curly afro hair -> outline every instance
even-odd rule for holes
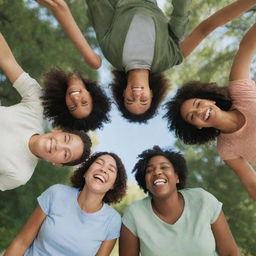
[[[108,191],[105,195],[103,199],[104,203],[116,203],[120,201],[124,196],[126,194],[127,184],[127,177],[125,168],[121,160],[117,155],[113,153],[104,152],[100,152],[94,154],[76,170],[71,178],[71,182],[73,187],[80,188],[78,189],[82,190],[85,184],[84,174],[85,174],[93,162],[99,157],[103,155],[109,155],[115,159],[117,168],[117,175],[116,180],[114,186],[114,188]]]
[[[53,121],[53,125],[69,129],[83,130],[86,132],[89,130],[94,130],[98,128],[102,128],[104,122],[108,122],[109,120],[108,113],[111,107],[111,103],[101,88],[93,81],[89,79],[85,79],[81,76],[79,72],[67,73],[59,68],[55,68],[44,74],[44,92],[42,98],[42,104],[44,108],[44,114],[46,118]],[[93,102],[93,107],[92,111],[89,116],[81,119],[78,119],[72,116],[68,109],[66,105],[65,97],[69,78],[74,75],[81,79],[84,85],[89,92],[92,98]]]
[[[188,172],[186,162],[184,158],[180,153],[169,150],[162,150],[159,146],[155,146],[151,149],[149,149],[142,152],[137,158],[139,158],[138,162],[135,165],[132,172],[135,172],[135,178],[139,186],[139,187],[143,189],[145,193],[149,192],[146,186],[145,176],[146,174],[146,170],[148,163],[152,157],[158,156],[162,156],[168,159],[173,166],[174,169],[179,178],[179,183],[176,184],[177,189],[183,189],[185,186]]]
[[[130,122],[146,123],[150,119],[154,117],[156,113],[158,107],[167,94],[169,87],[169,80],[165,78],[165,76],[161,73],[149,73],[149,86],[152,91],[153,96],[150,108],[142,114],[133,114],[127,110],[124,104],[124,100],[123,93],[127,85],[127,75],[124,71],[112,70],[112,74],[114,78],[112,83],[110,85],[114,99],[117,105],[118,109],[122,114],[122,116]]]
[[[221,87],[214,83],[204,83],[197,81],[190,81],[177,90],[176,94],[170,101],[165,104],[167,111],[164,117],[168,122],[168,129],[171,131],[175,131],[176,136],[180,139],[186,144],[203,144],[213,140],[220,134],[220,130],[212,127],[205,128],[199,129],[192,125],[187,122],[182,118],[180,110],[182,105],[186,100],[194,98],[205,99],[215,101],[217,106],[222,110],[227,111],[231,108],[232,102],[228,94],[227,87]]]

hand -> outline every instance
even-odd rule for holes
[[[55,11],[62,8],[67,6],[66,2],[63,0],[33,0],[40,4],[53,11]]]

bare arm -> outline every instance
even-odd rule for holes
[[[199,24],[190,34],[187,38],[182,41],[180,45],[183,56],[186,57],[199,45],[201,41],[205,38],[213,31],[217,28],[227,23],[251,8],[256,5],[256,0],[238,0],[221,9]]]
[[[212,231],[215,238],[217,250],[220,256],[239,256],[240,254],[238,248],[230,230],[228,224],[224,215],[222,211],[221,212],[219,216],[215,222],[211,225]]]
[[[41,209],[39,206],[37,206],[29,219],[24,227],[21,231],[15,238],[7,249],[4,255],[5,256],[23,256],[25,252],[29,247],[32,243],[37,235],[40,228],[46,216],[46,215]]]
[[[225,162],[228,166],[232,168],[232,169],[236,174],[239,178],[241,182],[244,186],[251,197],[255,200],[256,200],[256,173],[254,169],[252,167],[245,159],[241,158],[236,158],[238,159],[226,160],[225,161]]]
[[[231,69],[230,76],[230,81],[248,78],[249,77],[250,69],[251,64],[253,56],[256,50],[256,24],[254,24],[245,35],[242,40],[240,44],[239,49],[236,55]]]
[[[139,239],[124,225],[122,225],[121,231],[121,235],[119,239],[119,256],[139,256],[139,250],[140,252],[139,245]]]
[[[3,70],[6,75],[11,82],[14,83],[19,76],[23,73],[23,69],[20,67],[12,53],[5,39],[2,34],[1,32],[0,34],[0,66]]]
[[[93,69],[98,69],[101,65],[101,61],[102,63],[100,56],[92,50],[92,49],[83,35],[75,21],[70,11],[68,6],[64,0],[34,0],[37,2],[51,10],[56,18],[76,47],[79,50],[88,66],[89,66]]]
[[[96,255],[94,256],[109,256],[116,242],[116,239],[112,239],[114,240],[107,240],[103,241],[103,242],[100,247]]]

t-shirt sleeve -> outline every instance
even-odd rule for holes
[[[249,78],[245,79],[231,81],[229,82],[229,86],[228,88],[230,96],[232,100],[232,103],[234,106],[238,104],[240,105],[244,102],[248,105],[249,102],[255,103],[256,93],[256,86],[255,81]]]
[[[203,197],[204,197],[204,201],[208,210],[208,212],[210,219],[210,224],[212,224],[216,221],[220,214],[222,207],[222,203],[218,201],[218,199],[214,196],[208,192],[202,189]]]
[[[37,199],[39,205],[45,214],[49,215],[50,211],[51,211],[51,207],[53,204],[55,197],[55,195],[58,189],[58,185],[53,185],[43,192]]]
[[[21,103],[22,102],[25,103],[29,102],[40,101],[40,98],[42,94],[42,90],[40,85],[39,84],[36,80],[30,77],[28,73],[23,72],[17,79],[14,83],[13,86],[19,93],[21,95],[22,99]]]
[[[128,207],[124,213],[122,220],[122,222],[126,227],[127,228],[136,236],[137,236],[137,230],[135,221],[134,216],[132,209],[132,205],[129,207]]]
[[[109,232],[108,232],[106,240],[111,240],[117,238],[121,237],[120,236],[121,222],[121,216],[117,213],[115,213],[110,222],[109,227]]]

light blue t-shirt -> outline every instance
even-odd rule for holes
[[[94,213],[86,213],[82,211],[77,201],[79,190],[75,188],[58,184],[50,187],[38,197],[38,202],[41,208],[47,215],[42,225],[36,238],[30,248],[26,251],[25,256],[94,256],[104,240],[111,240],[119,237],[121,224],[121,217],[115,210],[106,204],[98,211]]]
[[[169,224],[161,220],[154,212],[151,205],[151,198],[147,197],[142,200],[134,202],[125,212],[123,218],[123,224],[139,239],[141,256],[214,256],[218,255],[216,251],[216,245],[214,236],[212,231],[211,226],[217,219],[221,211],[222,204],[213,195],[202,189],[197,188],[193,189],[186,189],[180,190],[185,202],[184,209],[179,219],[173,224]]]

